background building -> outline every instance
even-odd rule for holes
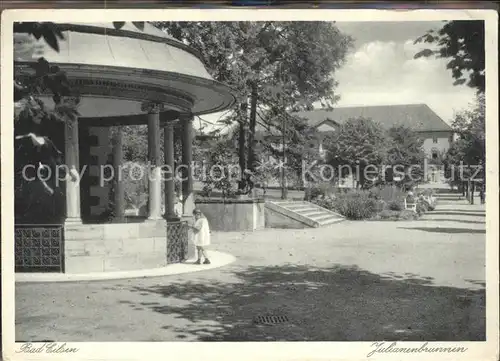
[[[307,120],[311,126],[315,128],[321,133],[336,131],[341,124],[349,119],[362,117],[370,119],[378,123],[387,130],[395,126],[406,126],[417,132],[423,140],[423,147],[427,155],[431,159],[437,159],[439,155],[447,151],[453,140],[453,131],[451,127],[433,111],[430,107],[425,104],[409,104],[403,105],[364,106],[354,107],[340,107],[332,110],[318,109],[310,111],[297,112],[296,115]],[[320,140],[319,145],[321,151],[322,144]],[[320,134],[319,139],[323,138]]]

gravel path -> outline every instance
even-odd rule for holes
[[[343,222],[326,228],[299,230],[268,229],[252,233],[217,233],[214,237],[214,249],[235,255],[238,261],[226,267],[183,275],[141,279],[70,283],[16,284],[16,340],[21,341],[55,340],[60,341],[177,341],[214,340],[223,341],[264,340],[285,341],[298,340],[331,341],[412,340],[441,341],[484,340],[485,336],[485,227],[484,206],[468,205],[464,202],[453,202],[441,206],[418,221],[408,222]],[[286,316],[286,322],[269,326],[256,323],[256,316]]]

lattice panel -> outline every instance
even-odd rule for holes
[[[62,225],[15,225],[15,272],[64,272],[64,230]]]
[[[167,263],[178,263],[182,262],[187,259],[188,247],[188,229],[187,222],[168,222],[167,225]]]

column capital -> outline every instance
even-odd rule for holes
[[[144,101],[141,105],[141,110],[148,113],[148,114],[157,113],[158,113],[164,110],[164,105],[165,104],[152,101]]]

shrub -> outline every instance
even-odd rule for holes
[[[399,220],[413,220],[418,218],[418,214],[411,210],[404,210],[400,212],[398,216]]]
[[[395,186],[388,185],[384,185],[386,186],[375,187],[369,190],[370,194],[371,197],[377,199],[381,199],[385,201],[386,202],[388,202],[399,199],[401,200],[405,197],[405,193],[399,188]]]
[[[305,188],[305,193],[304,200],[309,200],[307,201],[314,200],[320,198],[325,198],[331,196],[334,192],[334,188],[331,183],[327,182],[321,182],[323,183],[319,183],[314,186],[310,188]]]
[[[387,205],[385,201],[380,199],[376,201],[376,212],[378,213],[384,211],[387,207]]]
[[[435,196],[435,191],[433,189],[427,188],[428,189],[423,189],[422,194],[427,197],[431,196]]]
[[[311,188],[307,188],[305,191],[305,193],[304,200],[311,201],[313,201],[319,198],[320,198],[321,195],[323,195],[322,190],[318,187],[313,187]]]
[[[387,203],[387,207],[389,210],[396,211],[402,211],[404,207],[404,206],[400,201],[396,200],[393,200]]]
[[[400,212],[393,210],[384,210],[379,213],[380,220],[381,219],[386,219],[384,220],[391,219],[398,219],[398,218]]]
[[[418,198],[417,203],[421,203],[426,209],[431,211],[435,209],[436,203],[436,199],[432,190],[424,190]]]
[[[422,214],[427,212],[428,210],[427,204],[420,202],[416,204],[416,211],[418,215],[422,215]]]
[[[199,196],[205,198],[209,198],[211,196],[213,188],[209,185],[204,185],[201,191],[200,193],[199,191]]]
[[[365,191],[354,191],[349,193],[337,196],[333,201],[334,205],[334,209],[339,213],[349,219],[357,220],[366,219],[372,217],[376,213],[377,209],[377,201],[369,196],[369,193]]]
[[[328,198],[324,199],[316,199],[314,203],[321,207],[334,211],[337,211],[335,200],[331,198]]]

